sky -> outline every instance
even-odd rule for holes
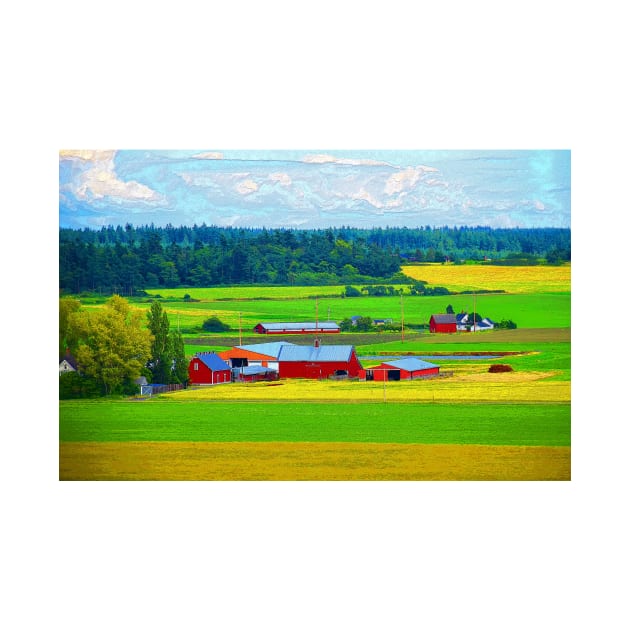
[[[571,215],[570,150],[446,150],[442,151],[346,150],[120,150],[68,149],[59,151],[59,219],[61,227],[97,229],[107,225],[186,225],[201,224],[236,227],[300,228],[406,226],[444,226],[481,225],[493,227],[570,227]]]

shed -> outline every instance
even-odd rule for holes
[[[329,334],[340,333],[340,327],[334,322],[280,322],[278,323],[260,323],[255,326],[253,330],[260,334]]]
[[[383,380],[391,381],[420,379],[439,375],[439,366],[414,357],[406,357],[399,360],[389,361],[384,362],[379,365],[366,370],[366,380],[384,381]]]
[[[432,314],[430,320],[430,332],[435,333],[455,333],[457,330],[457,321],[454,314]]]
[[[243,382],[269,381],[278,380],[279,377],[277,369],[275,369],[258,365],[250,365],[248,366],[237,367],[232,369],[233,380]]]
[[[231,371],[229,365],[215,353],[211,352],[202,352],[196,354],[191,360],[188,367],[189,382],[192,384],[217,384],[231,382]]]
[[[281,378],[302,378],[319,379],[331,376],[338,376],[357,377],[362,367],[354,347],[350,345],[312,346],[301,346],[294,345],[282,347],[278,358],[279,366],[279,373]]]

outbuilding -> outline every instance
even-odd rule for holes
[[[365,376],[366,380],[387,381],[409,380],[433,377],[439,375],[439,366],[414,357],[406,357],[399,360],[387,361],[377,366],[365,370],[366,374]]]
[[[231,373],[230,366],[214,352],[199,352],[191,360],[188,367],[189,382],[192,384],[218,384],[231,382]]]
[[[293,378],[324,379],[332,376],[339,377],[357,377],[362,366],[357,356],[355,348],[350,345],[340,345],[322,346],[317,344],[313,346],[286,345],[282,347],[278,358],[280,378]]]
[[[457,330],[457,321],[454,314],[433,314],[430,319],[429,325],[430,325],[430,333],[455,333]]]
[[[262,334],[331,334],[340,333],[340,326],[334,322],[281,322],[279,323],[260,323],[255,326],[253,330],[257,333]]]
[[[279,376],[277,370],[275,369],[258,365],[250,365],[232,369],[232,381],[243,382],[272,381],[278,380]]]

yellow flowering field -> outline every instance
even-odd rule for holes
[[[483,264],[474,265],[430,264],[418,266],[402,266],[402,272],[411,278],[425,281],[432,286],[444,286],[451,290],[457,291],[486,289],[491,290],[503,290],[509,293],[524,293],[567,292],[571,291],[571,268],[570,264],[559,266],[495,266]]]
[[[555,372],[516,372],[491,374],[486,371],[462,372],[457,371],[450,377],[428,380],[389,382],[325,381],[290,379],[269,383],[239,383],[191,388],[162,396],[179,401],[245,401],[268,402],[297,402],[301,401],[350,403],[359,402],[472,402],[570,402],[570,382],[545,380]]]
[[[60,444],[60,479],[81,480],[422,480],[571,480],[571,447],[529,446],[498,446],[443,444],[395,444],[275,442],[68,442]]]

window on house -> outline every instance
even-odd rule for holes
[[[199,365],[198,363],[194,363],[194,370],[197,371],[198,369],[198,365]]]

